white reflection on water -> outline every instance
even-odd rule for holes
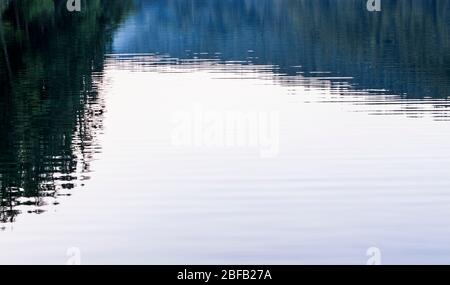
[[[8,226],[1,236],[0,263],[66,263],[66,248],[75,247],[83,251],[83,263],[169,263],[186,264],[227,263],[297,264],[346,263],[365,264],[367,248],[374,246],[383,251],[383,263],[448,263],[450,254],[449,238],[450,190],[449,164],[450,160],[450,123],[421,112],[421,119],[386,115],[393,108],[398,113],[395,96],[352,90],[344,81],[336,85],[325,78],[286,78],[274,76],[270,66],[252,66],[235,63],[221,64],[214,61],[170,62],[162,64],[161,59],[150,56],[126,57],[109,56],[106,61],[103,78],[98,87],[106,105],[105,132],[98,137],[103,151],[91,165],[94,172],[86,185],[54,210],[43,215],[25,215],[16,223]],[[231,110],[265,112],[276,111],[280,113],[279,156],[262,160],[255,148],[188,147],[179,149],[171,143],[173,111],[190,109],[196,102],[207,109],[223,112]],[[385,116],[371,116],[374,111]],[[374,105],[367,102],[388,102]]]

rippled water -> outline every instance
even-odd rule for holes
[[[65,263],[79,257],[80,263],[221,264],[366,264],[368,248],[379,248],[383,264],[413,263],[444,264],[450,262],[450,221],[450,131],[450,13],[448,0],[384,1],[382,13],[366,12],[366,1],[248,0],[113,1],[88,7],[79,15],[70,15],[59,6],[26,7],[9,0],[1,3],[1,36],[0,165],[1,199],[0,263]]]

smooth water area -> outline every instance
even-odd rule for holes
[[[41,263],[64,264],[75,259],[86,264],[367,264],[371,247],[380,250],[382,264],[446,264],[450,262],[450,116],[450,2],[443,0],[383,1],[383,11],[376,13],[366,11],[366,1],[300,0],[152,0],[91,2],[81,14],[66,13],[64,3],[30,7],[13,1],[3,1],[1,6],[0,171],[1,200],[0,263]]]

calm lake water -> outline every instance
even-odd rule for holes
[[[65,11],[65,1],[32,2],[5,0],[0,3],[0,263],[65,264],[74,263],[90,264],[366,264],[375,249],[383,264],[449,264],[450,256],[450,2],[445,0],[383,1],[382,12],[367,12],[365,0],[214,0],[132,0],[88,1],[79,14]]]

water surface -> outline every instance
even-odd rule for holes
[[[366,264],[368,247],[380,248],[384,264],[412,263],[445,264],[449,262],[450,166],[449,106],[450,62],[450,12],[448,1],[384,1],[382,13],[369,13],[365,1],[249,0],[209,1],[179,0],[173,1],[137,0],[133,1],[92,2],[81,14],[68,14],[62,5],[41,5],[38,9],[12,1],[2,2],[1,44],[0,159],[1,202],[0,263],[67,263],[72,247],[80,250],[82,263],[157,264],[243,264]],[[223,136],[208,142],[203,135],[228,114],[260,115],[256,125],[248,124],[243,143],[222,144],[230,135],[224,130]],[[191,128],[192,142],[173,140],[182,123]],[[210,120],[196,121],[200,115]],[[260,140],[252,143],[252,133]]]

